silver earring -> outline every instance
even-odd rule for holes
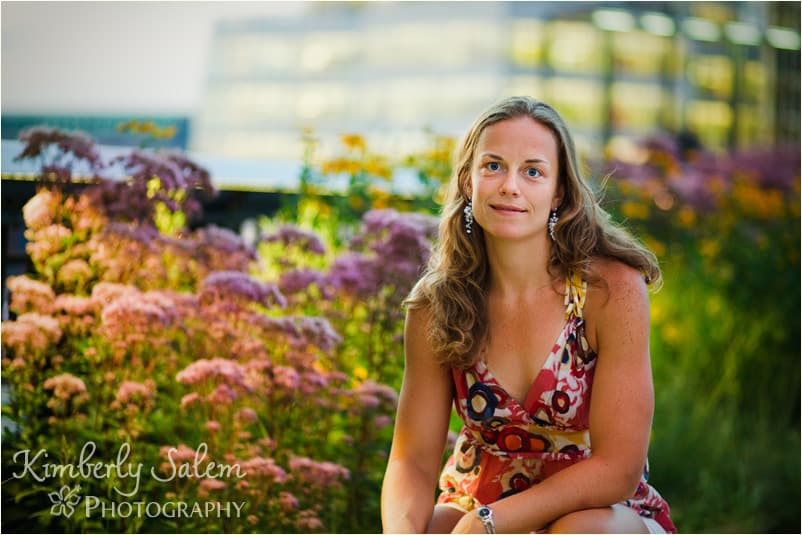
[[[471,234],[472,230],[472,226],[474,219],[472,209],[472,204],[470,200],[468,200],[465,206],[463,211],[465,220],[465,228],[467,234]]]
[[[554,235],[554,230],[559,218],[556,210],[552,210],[548,222],[548,232],[550,237],[553,242],[555,238]]]

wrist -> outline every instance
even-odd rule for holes
[[[489,506],[483,505],[476,509],[477,516],[486,533],[491,534],[496,534],[495,521],[493,511]]]

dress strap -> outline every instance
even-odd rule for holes
[[[566,307],[565,315],[568,320],[572,315],[581,319],[587,294],[587,282],[582,279],[581,274],[570,271],[566,278],[565,293],[565,299],[564,303]]]

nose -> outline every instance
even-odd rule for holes
[[[513,197],[517,197],[520,193],[518,186],[516,174],[512,171],[508,171],[499,186],[499,194],[503,196],[508,195]]]

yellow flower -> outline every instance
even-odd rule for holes
[[[676,325],[671,323],[668,323],[663,326],[662,331],[662,335],[665,341],[670,344],[674,344],[679,341],[681,331]]]
[[[389,193],[383,190],[376,188],[370,188],[369,192],[371,196],[371,204],[372,208],[376,209],[380,209],[387,208],[389,205],[390,197]]]
[[[665,245],[661,242],[649,236],[645,236],[644,241],[645,245],[658,257],[663,257],[666,253],[666,249]]]
[[[712,316],[714,316],[721,312],[723,305],[721,298],[716,295],[712,295],[714,296],[709,297],[706,303],[706,308],[708,313]]]
[[[718,254],[720,249],[720,245],[718,241],[711,239],[703,239],[700,243],[699,249],[703,256],[710,258],[714,257]]]
[[[368,372],[367,369],[361,366],[357,366],[353,371],[353,374],[356,379],[361,382],[366,380],[368,376]]]
[[[650,303],[650,314],[652,323],[655,325],[659,324],[665,317],[665,313],[664,309],[661,305],[657,300],[652,300]]]
[[[624,201],[621,205],[621,212],[626,217],[636,219],[646,219],[649,215],[649,209],[647,205],[632,201]]]
[[[386,158],[380,156],[372,155],[366,159],[363,166],[366,173],[383,178],[383,179],[388,180],[392,177],[392,169],[388,164]]]
[[[321,166],[322,173],[327,174],[333,174],[346,173],[352,175],[357,173],[360,168],[359,163],[353,160],[346,158],[335,158],[335,159],[324,162]]]
[[[364,206],[364,199],[358,195],[350,195],[348,198],[348,205],[354,210],[361,210]]]
[[[759,218],[766,219],[782,216],[784,211],[783,202],[783,195],[781,191],[774,189],[763,189],[753,184],[743,182],[739,182],[733,186],[732,195],[737,204],[743,209],[745,213]]]
[[[357,134],[342,134],[341,139],[342,143],[350,150],[359,150],[364,151],[366,147],[366,143],[364,138]]]

